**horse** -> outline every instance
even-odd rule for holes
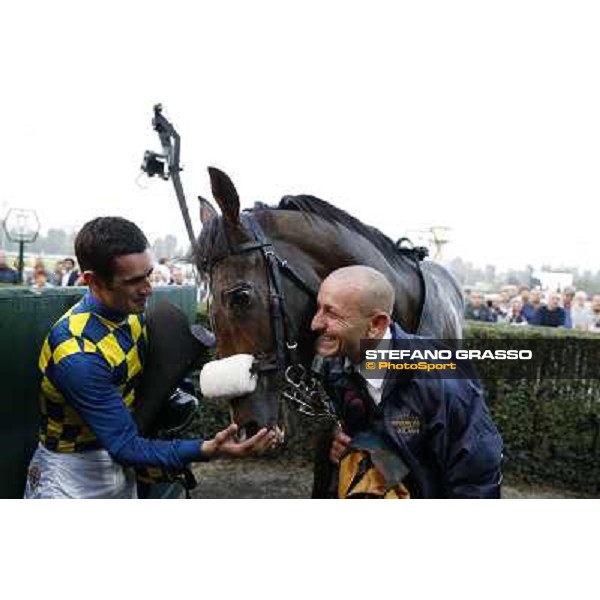
[[[262,427],[286,429],[286,406],[281,397],[284,371],[291,365],[300,364],[308,369],[313,361],[315,336],[310,327],[316,308],[316,297],[321,281],[337,268],[353,265],[368,265],[382,272],[393,285],[396,295],[392,318],[406,331],[445,340],[459,340],[462,336],[463,300],[461,291],[452,275],[436,262],[421,259],[416,250],[399,246],[378,230],[363,223],[343,210],[313,196],[285,196],[276,208],[257,203],[253,209],[240,212],[240,200],[236,189],[228,174],[209,166],[212,194],[221,212],[221,216],[207,199],[200,198],[200,217],[203,227],[195,248],[195,260],[199,273],[208,284],[211,298],[209,316],[216,339],[216,358],[223,358],[242,353],[254,355],[258,379],[256,391],[232,402],[232,417],[243,435],[251,435]]]

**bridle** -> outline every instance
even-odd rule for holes
[[[332,404],[318,379],[312,371],[306,369],[299,359],[297,335],[290,318],[282,283],[284,275],[305,292],[311,300],[316,301],[318,290],[310,286],[287,261],[279,256],[258,222],[250,212],[244,211],[240,216],[240,222],[252,236],[252,241],[232,245],[225,229],[228,246],[228,251],[213,257],[205,266],[209,273],[209,281],[212,282],[212,272],[215,265],[226,258],[260,250],[266,266],[270,313],[270,317],[275,343],[275,352],[263,358],[255,357],[252,371],[258,374],[276,371],[278,377],[283,382],[282,395],[301,412],[312,417],[330,419],[338,422],[338,417]],[[397,251],[414,260],[422,288],[422,299],[419,311],[419,323],[422,317],[425,292],[425,284],[419,263],[426,255],[426,248],[404,247],[405,237],[396,243]]]
[[[244,212],[240,214],[240,220],[254,240],[236,245],[229,244],[228,252],[212,257],[208,266],[210,281],[212,281],[212,271],[217,263],[226,258],[251,252],[259,251],[262,255],[266,266],[269,300],[270,318],[275,344],[275,349],[273,353],[263,358],[257,358],[254,363],[253,371],[259,373],[276,371],[280,379],[284,377],[287,369],[292,366],[301,366],[299,359],[297,335],[290,318],[283,288],[283,277],[285,276],[301,289],[315,302],[317,295],[317,290],[310,286],[287,261],[279,256],[271,242],[267,239],[261,226],[251,213]]]

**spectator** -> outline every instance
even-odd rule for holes
[[[65,258],[63,261],[64,270],[62,274],[61,281],[60,285],[63,287],[74,286],[79,278],[79,274],[75,267],[75,261],[71,258]]]
[[[511,302],[511,308],[507,318],[506,322],[513,325],[527,325],[528,322],[522,313],[523,302],[519,296],[516,296]]]
[[[504,303],[504,299],[502,294],[495,294],[490,297],[491,303],[491,311],[493,316],[493,320],[497,322],[502,323],[506,321],[508,315],[509,309],[505,309]]]
[[[572,328],[576,330],[585,331],[589,330],[593,320],[592,310],[586,305],[587,299],[587,292],[580,290],[576,292],[571,308],[571,316]]]
[[[528,287],[526,286],[521,286],[519,289],[519,295],[522,301],[523,306],[525,306],[529,301],[529,297],[530,291]]]
[[[473,291],[470,296],[470,301],[467,305],[465,311],[465,319],[480,321],[491,322],[496,320],[489,307],[483,304],[483,295],[479,292]]]
[[[34,291],[40,291],[47,288],[54,287],[48,281],[48,276],[46,270],[42,267],[37,267],[34,272],[32,285],[31,286]]]
[[[501,294],[501,305],[504,312],[508,315],[511,310],[511,302],[513,298],[517,296],[517,290],[516,286],[512,285],[507,285],[502,287]]]
[[[575,291],[572,287],[566,287],[563,292],[563,308],[565,311],[565,328],[572,329],[571,309]]]
[[[535,313],[531,324],[536,325],[550,327],[564,327],[566,315],[564,309],[560,305],[560,301],[561,297],[559,293],[551,293],[548,301],[548,305],[542,305]]]
[[[33,267],[34,267],[34,274],[39,269],[43,269],[46,274],[47,278],[49,279],[51,274],[48,269],[47,269],[42,257],[38,256],[35,260]]]
[[[36,272],[41,269],[45,271],[47,279],[51,278],[50,277],[50,273],[46,270],[42,257],[38,256],[35,260],[32,268],[28,270],[28,274],[26,278],[27,285],[33,286],[35,280]]]
[[[524,302],[522,310],[523,315],[530,324],[534,323],[536,313],[542,305],[541,300],[541,292],[538,290],[532,290],[528,292],[528,300]],[[523,298],[523,293],[521,293],[521,297]]]
[[[15,270],[9,267],[6,261],[6,254],[4,250],[0,250],[0,284],[4,283],[13,284],[17,284],[19,280],[18,272]]]
[[[155,268],[150,275],[150,281],[153,287],[158,286],[164,286],[169,284],[168,279],[164,275],[163,271]]]
[[[21,269],[21,262],[18,257],[16,257],[13,262],[13,268],[17,273],[17,282],[21,284],[20,273],[25,273],[25,267],[24,263]]]
[[[53,270],[48,280],[55,286],[61,286],[62,277],[64,270],[64,265],[62,260],[56,262]]]
[[[171,272],[171,285],[185,285],[185,275],[181,267],[172,267]]]
[[[600,294],[594,294],[592,298],[591,315],[592,313],[592,321],[589,327],[589,331],[600,333]]]
[[[170,268],[168,264],[168,259],[163,257],[159,259],[158,264],[154,270],[159,272],[161,276],[161,280],[164,281],[164,285],[170,284],[171,278],[171,272]]]

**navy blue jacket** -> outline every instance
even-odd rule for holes
[[[533,320],[534,320],[537,309],[533,305],[529,303],[524,303],[522,308],[521,313],[526,319],[529,324],[533,324]]]
[[[14,284],[18,283],[18,279],[19,279],[17,271],[6,266],[0,266],[0,283],[5,283]]]
[[[559,307],[552,311],[547,306],[543,305],[536,311],[530,324],[551,327],[556,327],[565,326],[566,317],[566,313],[563,308]]]
[[[360,375],[347,372],[343,359],[324,360],[322,375],[324,384],[341,416],[345,430],[352,435],[363,429],[375,430],[395,449],[411,471],[406,483],[412,497],[433,498],[496,498],[500,497],[502,439],[491,418],[479,381],[475,379],[444,379],[432,373],[424,378],[386,378],[380,403],[376,406],[366,391],[360,394]],[[393,340],[414,338],[395,324],[392,328]],[[357,400],[357,395],[366,400],[363,405]]]
[[[497,316],[492,309],[485,305],[481,305],[479,309],[475,309],[471,304],[467,304],[465,311],[464,318],[469,320],[473,320],[487,322],[497,322]]]

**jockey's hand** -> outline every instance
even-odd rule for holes
[[[243,442],[237,442],[234,437],[236,435],[238,428],[236,424],[231,424],[225,429],[218,432],[213,439],[203,441],[201,448],[201,453],[208,457],[223,455],[234,457],[240,457],[261,454],[268,449],[273,447],[277,442],[276,433],[265,428],[261,429],[253,436]]]
[[[336,465],[338,466],[340,461],[348,451],[351,438],[339,427],[337,427],[334,434],[329,456],[330,460]]]

